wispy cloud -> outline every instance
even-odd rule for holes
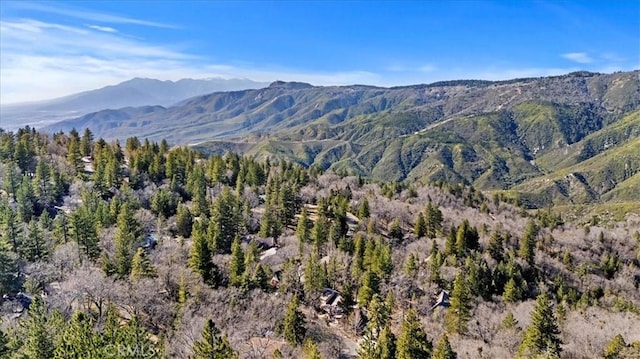
[[[155,44],[117,32],[115,28],[93,25],[71,26],[31,19],[4,20],[0,21],[2,35],[0,63],[0,102],[4,104],[48,99],[106,86],[136,77],[145,77],[169,80],[188,78],[220,77],[225,78],[249,78],[253,80],[267,82],[277,80],[310,82],[319,85],[343,85],[356,83],[377,84],[382,81],[380,75],[364,71],[315,72],[298,69],[274,67],[269,68],[245,64],[241,65],[210,62],[206,59],[187,52],[177,44],[167,45]]]
[[[572,53],[568,53],[562,54],[562,57],[569,60],[582,64],[588,64],[593,62],[593,60],[587,53],[583,52],[570,52]]]
[[[422,66],[418,69],[420,72],[427,73],[428,73],[436,71],[438,69],[435,65],[429,64],[427,64]]]
[[[118,15],[75,8],[63,6],[58,3],[54,6],[45,3],[25,2],[16,2],[11,4],[13,8],[18,8],[28,10],[53,14],[89,21],[114,24],[127,24],[163,28],[179,28],[176,25],[134,18]]]
[[[119,32],[114,28],[106,26],[92,25],[87,25],[87,27],[98,31],[106,32],[110,33],[114,33]]]

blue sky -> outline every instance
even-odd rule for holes
[[[117,83],[135,77],[166,79],[221,77],[228,78],[248,78],[259,81],[293,80],[322,85],[366,84],[388,86],[458,79],[483,79],[494,80],[560,74],[578,70],[607,72],[640,69],[640,1],[371,1],[179,1],[53,1],[35,2],[2,0],[0,6],[0,103],[10,103],[47,99]]]

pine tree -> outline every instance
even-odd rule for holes
[[[469,285],[465,276],[464,272],[460,271],[455,277],[454,282],[453,289],[451,293],[450,305],[445,315],[445,326],[450,333],[465,334],[467,330],[467,324],[471,317],[471,295]]]
[[[408,277],[413,278],[417,275],[418,270],[418,266],[416,256],[412,253],[410,253],[406,260],[404,269],[405,273]]]
[[[303,243],[308,243],[311,239],[311,226],[312,224],[308,217],[307,207],[303,207],[298,221],[296,233],[298,240]]]
[[[8,293],[12,292],[16,285],[16,279],[13,274],[18,270],[17,263],[17,259],[15,254],[11,250],[10,244],[2,237],[0,237],[0,293]],[[0,354],[0,358],[2,357]]]
[[[122,278],[129,276],[131,269],[131,264],[134,253],[134,245],[140,241],[142,236],[142,229],[140,225],[133,215],[134,215],[133,211],[128,204],[124,204],[118,216],[117,225],[115,236],[115,265],[118,276]]]
[[[397,340],[395,336],[391,331],[389,323],[387,323],[381,332],[376,346],[377,356],[376,358],[385,359],[392,359],[396,358],[396,346]]]
[[[203,166],[195,166],[188,174],[186,188],[191,197],[193,204],[193,211],[194,215],[199,216],[206,215],[208,212],[207,200],[206,195],[207,189]]]
[[[186,205],[179,204],[177,208],[176,224],[177,234],[185,238],[189,238],[191,235],[193,223],[193,218],[189,209]]]
[[[414,309],[409,309],[404,318],[397,341],[396,358],[399,359],[430,358],[432,351],[432,343],[421,325],[417,314]]]
[[[80,356],[88,358],[99,357],[100,351],[103,347],[103,343],[99,337],[95,335],[92,329],[93,322],[82,312],[75,312],[70,322],[66,325],[58,342],[54,354],[54,358],[75,358]]]
[[[365,359],[390,358],[395,358],[395,336],[390,332],[389,322],[392,306],[382,302],[378,295],[374,295],[369,304],[367,310],[368,321],[363,339],[358,350],[358,359]]]
[[[308,359],[322,359],[322,357],[318,348],[315,342],[314,343],[311,339],[307,338],[304,342],[303,349],[303,358]]]
[[[82,156],[90,156],[91,154],[91,150],[93,146],[93,135],[90,129],[89,128],[85,128],[82,136],[80,142],[80,152]]]
[[[403,236],[403,234],[401,226],[399,221],[398,218],[394,218],[394,219],[391,224],[389,231],[389,236],[397,240],[402,240]]]
[[[28,222],[31,220],[34,213],[35,201],[35,197],[31,181],[29,177],[25,175],[23,175],[21,183],[17,190],[16,199],[18,205],[17,210],[18,219],[23,222]]]
[[[137,358],[141,359],[148,358],[156,358],[160,356],[161,349],[149,337],[149,333],[136,316],[135,316],[129,320],[126,325],[117,330],[116,341],[116,347],[125,351],[124,356],[130,358]]]
[[[70,138],[67,149],[67,160],[68,162],[74,170],[74,175],[80,175],[83,173],[82,154],[81,155],[78,133],[73,129],[70,133]]]
[[[531,323],[526,331],[518,349],[518,356],[528,358],[540,355],[550,355],[554,357],[559,357],[561,352],[561,342],[559,336],[560,333],[552,307],[549,302],[549,299],[546,293],[542,293],[537,297],[535,307],[531,315]]]
[[[212,253],[208,245],[204,232],[201,228],[201,223],[195,223],[192,234],[192,244],[189,257],[189,265],[193,271],[201,275],[205,283],[212,285],[216,284],[215,279],[216,275],[215,267],[211,260]]]
[[[193,352],[194,350],[194,359],[230,359],[239,357],[232,347],[226,335],[222,336],[219,330],[211,319],[208,319],[202,331],[202,339],[194,343]]]
[[[504,290],[502,297],[505,302],[510,303],[514,303],[518,302],[521,298],[521,292],[519,287],[514,279],[515,278],[510,278],[505,285]]]
[[[47,310],[45,304],[39,296],[35,296],[29,308],[29,317],[21,325],[20,331],[23,338],[22,346],[19,350],[22,355],[27,358],[44,359],[53,358],[55,345],[50,329]]]
[[[49,249],[41,229],[38,222],[32,220],[29,224],[28,230],[28,234],[24,242],[20,251],[24,257],[30,261],[34,261],[46,259],[49,254]]]
[[[306,322],[303,313],[298,310],[299,303],[298,299],[295,295],[288,305],[283,324],[283,335],[285,340],[292,345],[297,345],[302,344],[306,334]]]
[[[367,197],[365,197],[361,203],[359,208],[358,211],[358,218],[362,220],[370,217],[370,213],[369,202]]]
[[[230,274],[230,281],[231,285],[236,286],[240,286],[244,283],[245,265],[245,256],[241,244],[239,237],[236,237],[232,245],[231,253]]]
[[[94,259],[98,257],[100,253],[100,249],[98,245],[98,238],[96,224],[93,214],[86,207],[82,207],[72,213],[69,218],[69,235],[78,245],[82,253],[89,259]],[[64,227],[59,230],[65,231],[65,227]],[[62,226],[66,226],[63,222]],[[65,236],[67,235],[63,232]]]
[[[3,187],[7,194],[12,196],[15,201],[16,199],[16,193],[21,180],[19,169],[15,161],[10,161],[5,164],[3,179]]]
[[[2,215],[2,221],[0,221],[0,239],[4,240],[10,244],[12,251],[18,253],[23,240],[22,233],[22,227],[18,220],[17,215],[10,206],[6,205],[0,207],[0,215]]]
[[[305,296],[310,302],[320,296],[320,292],[327,286],[327,277],[324,271],[317,254],[312,252],[305,263],[304,270],[304,290]]]
[[[523,236],[520,242],[519,254],[520,258],[524,259],[529,265],[533,266],[535,261],[535,239],[538,232],[538,228],[534,220],[530,219],[527,223]]]
[[[499,231],[494,231],[491,236],[487,248],[487,250],[490,256],[498,262],[502,261],[504,257],[504,252],[503,245],[504,239],[502,235]]]
[[[603,355],[605,359],[613,359],[624,358],[619,354],[623,349],[627,347],[627,345],[624,339],[621,334],[617,334],[609,343],[605,349]]]
[[[471,250],[477,250],[479,247],[479,237],[476,228],[470,225],[466,218],[458,228],[456,232],[456,240],[455,244],[457,257],[460,258],[464,257],[467,252]]]
[[[441,338],[436,347],[433,354],[432,359],[457,359],[457,354],[452,348],[448,339],[448,337],[445,333]]]
[[[431,238],[435,238],[438,233],[442,231],[442,224],[443,218],[442,213],[438,207],[429,202],[426,209],[425,227],[425,235]]]
[[[130,278],[133,280],[143,277],[157,277],[157,272],[154,266],[149,259],[146,252],[143,248],[139,247],[133,257],[132,261]]]
[[[258,288],[263,290],[267,290],[268,288],[268,282],[269,278],[262,264],[258,264],[255,269],[253,274],[252,281],[253,285]]]
[[[371,270],[367,270],[364,274],[362,284],[358,291],[358,302],[360,306],[367,306],[369,302],[375,294],[379,293],[379,277],[375,272]]]
[[[241,213],[239,204],[235,196],[228,187],[225,187],[222,192],[213,205],[211,211],[211,215],[209,222],[208,234],[212,251],[220,253],[230,253],[233,241],[239,233],[239,225],[241,222],[240,213]]]
[[[42,204],[45,208],[49,206],[53,200],[52,193],[51,171],[50,167],[43,159],[37,162],[35,174],[33,181],[34,183],[34,195],[38,198],[38,202]]]
[[[426,235],[427,231],[427,227],[425,219],[421,211],[418,215],[416,222],[414,226],[414,235],[418,238],[424,237]]]
[[[364,261],[365,241],[360,233],[356,233],[354,237],[354,248],[353,259],[351,265],[351,274],[353,278],[360,278],[361,273],[364,269]]]
[[[313,227],[311,231],[311,238],[313,242],[316,253],[320,256],[324,256],[324,245],[327,241],[327,218],[323,216],[319,216],[315,223],[314,223]]]
[[[446,238],[445,243],[444,253],[446,257],[447,256],[456,255],[457,252],[456,247],[456,229],[453,225],[449,231]]]

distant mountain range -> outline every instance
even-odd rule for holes
[[[220,78],[202,79],[182,79],[178,81],[163,81],[154,79],[136,78],[115,85],[109,86],[95,90],[83,92],[55,99],[26,104],[6,105],[1,107],[0,127],[10,128],[28,125],[34,125],[39,127],[45,124],[59,121],[62,119],[75,118],[89,113],[106,109],[115,109],[149,105],[170,106],[192,97],[219,91],[228,91],[261,88],[269,84],[243,79],[224,79]]]
[[[97,137],[124,139],[132,134],[156,140],[166,139],[173,144],[191,144],[203,152],[221,154],[229,150],[253,156],[287,158],[307,166],[315,166],[364,175],[376,180],[465,182],[484,190],[499,190],[533,207],[606,201],[640,201],[640,71],[606,74],[580,72],[559,76],[494,82],[484,81],[453,81],[422,85],[388,88],[365,86],[317,87],[302,83],[275,82],[266,88],[216,93],[195,97],[171,107],[149,106],[101,111],[46,127],[49,132],[90,127]]]

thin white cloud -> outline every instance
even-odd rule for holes
[[[586,64],[591,63],[594,61],[593,60],[587,53],[583,52],[570,52],[572,53],[568,53],[562,54],[562,57],[571,61],[573,61],[582,64]]]
[[[139,19],[112,14],[104,13],[81,9],[63,6],[58,3],[54,6],[45,3],[25,2],[15,2],[11,3],[12,7],[28,10],[36,11],[59,15],[83,20],[87,20],[97,22],[117,24],[128,24],[152,27],[165,28],[179,28],[176,25]]]
[[[317,73],[285,68],[261,68],[246,64],[241,65],[210,63],[175,46],[153,44],[115,32],[91,31],[88,25],[75,27],[29,19],[0,21],[2,35],[0,63],[0,103],[5,104],[49,99],[114,84],[135,77],[146,77],[164,80],[178,80],[182,78],[203,78],[207,77],[244,78],[267,82],[277,80],[310,82],[319,85],[343,85],[357,83],[370,84],[381,83],[381,78],[374,73],[363,71],[352,71]]]
[[[419,69],[420,72],[428,73],[433,72],[437,70],[437,68],[435,65],[429,64],[428,64],[421,66]]]
[[[115,33],[119,31],[115,29],[116,28],[106,26],[92,25],[87,25],[87,27],[98,31],[106,32],[111,33]]]

